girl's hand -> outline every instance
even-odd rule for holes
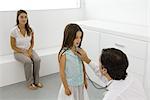
[[[71,92],[69,88],[66,88],[65,90],[65,94],[69,96],[71,95]]]
[[[87,80],[85,80],[84,83],[85,88],[87,89],[88,85]]]

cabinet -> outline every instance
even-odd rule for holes
[[[129,66],[127,70],[128,74],[128,75],[132,75],[136,78],[140,79],[144,84],[145,90],[149,90],[147,92],[150,97],[150,78],[149,80],[150,74],[150,36],[147,35],[147,27],[143,26],[132,25],[120,23],[102,21],[98,20],[86,20],[88,21],[83,21],[75,22],[80,25],[81,25],[84,30],[83,48],[86,50],[89,56],[99,64],[99,57],[103,48],[116,48],[122,50],[127,55],[129,62]],[[91,79],[97,83],[99,83],[98,79],[96,77],[89,67],[86,67],[88,75],[92,78]]]
[[[109,33],[105,33],[100,31],[94,31],[89,29],[83,28],[84,34],[83,40],[82,47],[87,52],[89,57],[93,60],[97,62],[98,65],[99,63],[99,59],[101,52],[103,48],[116,48],[121,50],[127,55],[129,62],[129,66],[127,70],[128,74],[128,75],[132,75],[134,76],[144,83],[144,79],[146,70],[145,69],[147,58],[147,42],[139,40],[129,38],[121,36],[115,35]],[[101,83],[97,77],[97,75],[96,77],[91,69],[92,68],[86,67],[87,74],[89,75],[92,80],[99,84],[101,84]],[[86,66],[88,66],[87,64]]]
[[[83,40],[82,44],[82,48],[86,51],[88,55],[92,60],[93,61],[97,62],[98,65],[99,63],[100,48],[100,33],[96,31],[91,30],[83,28],[82,28],[84,32]],[[94,73],[90,67],[86,64],[85,67],[86,65],[86,71],[88,76],[95,82],[99,84],[102,84],[98,78]]]
[[[147,100],[150,100],[150,78],[149,80],[150,76],[150,43],[149,41],[148,48],[148,54],[147,58],[148,56],[147,61],[147,66],[146,70],[147,68],[146,73],[145,84],[147,93],[149,97],[149,99]]]
[[[150,43],[149,41],[148,48],[148,58],[147,63],[148,61],[147,71],[147,75],[148,73],[147,78],[148,78],[150,78]],[[148,87],[150,90],[150,80],[148,79],[147,79],[148,83]]]

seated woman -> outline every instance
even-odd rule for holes
[[[15,59],[24,64],[24,67],[25,75],[27,83],[27,87],[30,89],[37,89],[38,87],[41,88],[43,87],[42,83],[39,82],[39,76],[40,62],[41,60],[38,55],[33,49],[34,43],[34,33],[30,26],[29,27],[27,13],[25,10],[19,10],[17,13],[17,17],[16,22],[17,20],[17,24],[11,31],[10,39],[11,41],[11,46],[14,51],[14,55]]]

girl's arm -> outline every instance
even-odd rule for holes
[[[59,55],[59,65],[60,69],[59,67],[60,71],[60,75],[62,82],[64,86],[66,95],[69,95],[67,96],[71,95],[71,91],[70,90],[66,79],[65,70],[66,57],[67,56],[63,55],[60,57]]]
[[[82,61],[83,67],[84,79],[84,83],[86,90],[87,88],[87,84],[86,73],[85,66],[83,62]]]

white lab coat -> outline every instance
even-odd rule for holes
[[[106,85],[110,84],[107,88],[108,90],[105,95],[103,99],[104,100],[147,100],[144,89],[141,83],[142,82],[140,82],[136,79],[132,77],[128,76],[127,76],[125,80],[115,80],[107,81],[103,75],[102,77],[99,66],[95,64],[95,63],[91,61],[89,64],[89,65],[93,70],[97,76],[98,76],[100,80],[104,82]]]

